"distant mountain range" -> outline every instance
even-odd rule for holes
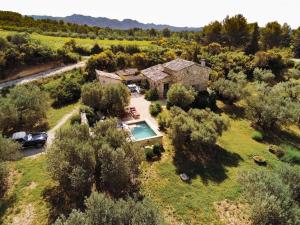
[[[162,30],[166,28],[170,29],[172,31],[198,31],[202,28],[188,27],[180,27],[150,23],[142,23],[138,21],[130,19],[125,19],[121,21],[116,19],[111,19],[104,17],[94,17],[81,15],[77,14],[72,14],[74,15],[63,17],[42,16],[36,15],[30,15],[35,19],[45,19],[58,20],[62,20],[66,22],[73,23],[81,25],[86,25],[100,27],[104,27],[102,28],[108,27],[112,29],[118,29],[125,30],[135,28],[145,29],[149,29],[153,28],[157,30]]]

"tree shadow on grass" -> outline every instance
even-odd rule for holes
[[[192,155],[191,154],[187,154],[182,151],[177,150],[173,159],[173,162],[176,167],[176,173],[179,174],[184,173],[188,175],[190,179],[190,181],[197,178],[199,175],[204,184],[206,184],[210,181],[217,182],[215,183],[220,183],[229,177],[227,175],[227,169],[224,167],[237,167],[242,159],[239,154],[235,153],[231,153],[219,146],[217,146],[213,149],[215,150],[214,156],[210,157],[212,158],[209,162],[204,164],[203,162]]]
[[[3,218],[3,216],[7,210],[8,208],[12,208],[15,205],[16,201],[16,195],[14,194],[8,197],[0,197],[0,218]],[[1,221],[0,223],[1,225]]]
[[[271,131],[265,132],[264,143],[269,144],[276,144],[274,145],[286,144],[290,145],[296,148],[300,148],[300,136],[289,130],[274,129]]]
[[[71,212],[73,208],[77,208],[75,204],[68,200],[65,196],[64,192],[58,186],[56,187],[47,188],[44,192],[43,195],[44,200],[49,204],[50,208],[50,210],[48,218],[48,223],[46,224],[53,224],[60,215],[64,215],[66,216]]]
[[[216,111],[216,113],[224,113],[230,117],[230,118],[235,119],[241,119],[245,118],[245,109],[242,107],[238,106],[234,104],[224,104],[223,106]]]

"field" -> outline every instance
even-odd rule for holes
[[[64,116],[72,111],[77,107],[79,107],[80,103],[78,102],[76,103],[70,104],[63,107],[57,108],[55,108],[51,107],[47,112],[47,116],[49,124],[49,129],[53,128],[58,122]]]
[[[240,189],[237,178],[239,174],[245,170],[254,169],[271,169],[282,163],[273,155],[267,149],[269,143],[260,143],[253,140],[251,136],[254,131],[249,122],[223,111],[222,116],[230,122],[230,129],[223,134],[218,143],[219,148],[218,158],[213,164],[206,167],[193,163],[183,157],[175,154],[167,137],[164,140],[167,151],[161,160],[150,164],[144,164],[144,175],[143,188],[144,194],[154,201],[165,213],[167,220],[170,224],[222,224],[214,208],[214,204],[226,199],[231,200],[238,200],[240,196]],[[267,161],[267,167],[261,167],[255,164],[252,158],[255,155],[259,155],[264,157]],[[191,177],[191,182],[185,183],[180,179],[179,174],[184,172]]]
[[[11,188],[4,198],[0,205],[0,217],[2,218],[0,224],[10,224],[14,225],[23,224],[47,224],[49,212],[50,211],[49,204],[45,200],[45,192],[47,188],[51,188],[54,184],[49,176],[47,172],[45,160],[46,160],[45,156],[41,156],[31,159],[27,158],[10,164],[11,172],[10,178]]]
[[[149,41],[138,41],[118,40],[100,40],[86,39],[76,38],[60,37],[48,36],[34,33],[30,35],[32,38],[37,40],[41,42],[44,45],[54,50],[56,50],[60,48],[64,45],[64,43],[72,39],[74,39],[78,45],[85,47],[90,48],[96,43],[97,43],[101,46],[106,47],[108,47],[112,45],[135,45],[141,47],[147,47],[151,46],[151,42]],[[4,37],[17,32],[1,30],[0,28],[0,37]]]

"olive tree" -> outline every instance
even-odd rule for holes
[[[107,114],[113,116],[117,116],[121,115],[124,111],[124,108],[129,104],[130,98],[130,93],[127,87],[123,84],[110,84],[105,87],[103,95],[102,102],[103,105],[102,110]]]
[[[86,210],[83,212],[74,209],[68,218],[62,217],[57,220],[54,224],[55,225],[100,225],[104,224],[109,225],[122,225],[126,224],[145,225],[143,224],[159,225],[163,224],[163,220],[160,216],[157,210],[153,204],[146,200],[140,201],[135,201],[130,198],[126,200],[121,199],[116,201],[105,195],[101,193],[94,192],[85,202]]]
[[[250,204],[251,220],[253,224],[262,225],[266,224],[287,225],[298,224],[300,219],[300,214],[299,207],[295,199],[295,190],[297,190],[296,195],[298,197],[298,192],[299,184],[295,182],[299,180],[299,168],[284,166],[283,168],[279,168],[274,171],[260,170],[247,171],[240,174],[239,180],[242,185],[242,190],[246,201]],[[291,178],[295,175],[295,181]]]
[[[58,132],[56,138],[47,155],[48,159],[48,167],[53,179],[57,181],[65,194],[75,201],[80,205],[85,196],[89,195],[93,186],[100,191],[105,191],[115,197],[120,197],[132,194],[137,191],[139,186],[138,177],[140,173],[140,164],[143,158],[142,151],[134,144],[128,141],[129,134],[126,131],[117,129],[117,120],[113,119],[109,119],[102,122],[97,122],[91,132],[98,135],[90,135],[89,127],[76,125],[62,130]]]
[[[226,100],[231,104],[241,99],[248,94],[245,88],[245,87],[247,83],[246,79],[246,75],[242,72],[236,73],[232,71],[230,71],[228,75],[228,79],[222,78],[220,78],[214,82],[213,81],[212,88],[217,94],[218,95],[225,100]]]
[[[84,197],[90,193],[92,185],[94,182],[94,172],[96,164],[94,153],[94,149],[88,141],[90,137],[88,126],[72,126],[68,128],[60,130],[56,135],[56,137],[47,155],[48,169],[53,179],[58,181],[59,185],[64,191],[66,195],[77,199],[78,202],[82,201]]]
[[[82,103],[96,110],[99,110],[101,107],[102,100],[103,94],[103,88],[100,83],[96,82],[98,83],[91,83],[85,84],[82,88],[81,95]]]
[[[280,83],[272,87],[267,86],[262,84],[257,84],[255,94],[247,97],[246,102],[247,102],[246,113],[251,121],[256,125],[264,129],[268,129],[285,125],[296,123],[299,121],[300,108],[299,93],[299,84],[290,85],[292,84],[286,82],[284,83]]]
[[[275,76],[272,72],[271,70],[262,69],[258,68],[255,68],[253,72],[253,76],[255,80],[264,82],[269,83],[273,81],[274,81],[275,77]]]
[[[217,140],[221,135],[228,127],[227,122],[223,120],[220,116],[214,113],[209,110],[192,109],[186,112],[176,107],[171,108],[170,116],[168,122],[169,129],[168,131],[171,138],[172,142],[177,150],[188,151],[194,153],[198,155],[204,160],[212,153],[213,148],[216,144]]]
[[[43,91],[35,85],[20,85],[10,90],[10,92],[7,97],[0,97],[0,129],[5,133],[10,133],[18,128],[23,129],[33,129],[37,126],[41,125],[47,121],[46,112],[49,107],[49,98],[46,92]]]
[[[175,84],[173,85],[172,85],[167,94],[167,99],[169,103],[173,106],[177,106],[183,109],[187,109],[194,101],[197,93],[192,89],[189,89],[187,88],[181,84]]]

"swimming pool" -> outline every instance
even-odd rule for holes
[[[146,121],[143,121],[135,123],[129,125],[130,130],[135,140],[140,140],[150,138],[157,136],[157,135],[152,128],[148,125]]]

